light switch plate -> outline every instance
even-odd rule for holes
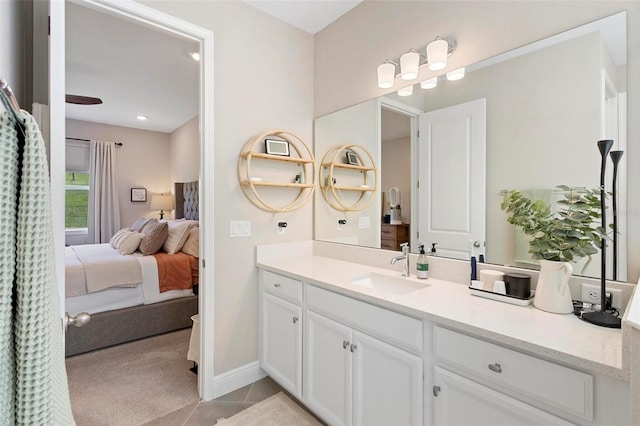
[[[368,216],[363,216],[359,217],[359,228],[362,229],[366,229],[370,228],[370,217]]]
[[[245,220],[247,221],[230,221],[230,238],[236,238],[251,237],[251,221]]]

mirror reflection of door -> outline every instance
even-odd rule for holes
[[[422,114],[420,120],[419,169],[420,183],[419,188],[420,238],[428,246],[437,242],[437,252],[446,257],[465,259],[475,255],[484,254],[485,230],[485,162],[486,140],[486,100],[481,99]]]

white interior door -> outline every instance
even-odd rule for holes
[[[462,259],[469,259],[471,255],[483,253],[485,238],[485,205],[486,99],[481,99],[426,113],[420,115],[419,168],[419,239],[428,247],[433,243],[438,243],[437,250],[440,255]]]

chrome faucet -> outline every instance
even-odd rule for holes
[[[402,277],[403,276],[410,276],[409,269],[409,244],[410,243],[406,242],[400,245],[400,246],[402,250],[402,255],[400,256],[395,257],[391,259],[391,264],[395,264],[397,260],[404,260],[403,265]]]

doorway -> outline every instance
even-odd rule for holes
[[[213,394],[213,293],[213,199],[212,195],[213,181],[213,91],[213,34],[209,31],[134,2],[97,2],[90,0],[84,0],[76,4],[132,22],[190,40],[199,45],[200,56],[200,65],[198,114],[201,119],[199,125],[200,155],[200,209],[200,226],[202,234],[200,241],[200,283],[198,307],[201,322],[200,335],[200,360],[198,380],[198,393],[203,400],[211,399]],[[64,118],[65,68],[64,60],[65,42],[65,2],[51,1],[50,6],[51,24],[49,78],[51,117],[51,150],[53,158],[51,163],[52,199],[54,218],[54,229],[56,244],[56,257],[61,285],[61,303],[64,304],[64,257],[62,249],[64,245],[64,204],[65,147],[66,127]],[[63,305],[60,312],[64,312]]]

